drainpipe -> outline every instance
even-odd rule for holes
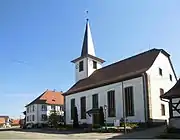
[[[148,107],[148,103],[147,94],[148,94],[147,89],[147,79],[146,81],[147,77],[146,79],[146,73],[143,73],[142,76],[143,80],[143,84],[144,96],[144,110],[145,122],[149,121],[148,120],[148,115],[147,111]]]
[[[126,112],[125,99],[124,88],[124,84],[122,80],[122,90],[123,104],[123,112],[124,126],[124,132],[126,135]]]

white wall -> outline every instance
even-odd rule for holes
[[[75,105],[77,106],[78,112],[78,116],[81,123],[85,122],[91,124],[92,122],[92,118],[87,115],[87,119],[81,120],[80,117],[81,116],[80,111],[80,98],[84,96],[86,96],[86,111],[92,109],[92,95],[94,94],[98,94],[99,98],[99,107],[102,106],[107,105],[107,92],[110,90],[115,90],[115,95],[116,113],[116,117],[107,117],[107,122],[109,123],[113,123],[114,119],[121,119],[123,116],[123,111],[122,92],[122,83],[120,82],[118,83],[117,83],[101,87],[86,91],[81,92],[74,94],[66,96],[66,122],[67,124],[71,124],[72,123],[71,118],[71,99],[75,98]],[[134,100],[134,104],[135,116],[131,117],[128,117],[128,120],[145,122],[144,111],[144,101],[143,88],[143,84],[142,77],[138,77],[140,78],[131,79],[131,80],[124,81],[124,88],[129,86],[133,86]]]
[[[93,59],[88,57],[86,58],[84,58],[80,60],[75,63],[75,82],[76,82],[82,79],[89,77],[96,69],[93,68]],[[83,71],[79,72],[79,62],[82,61],[83,61]],[[103,68],[102,67],[102,63],[97,61],[98,60],[94,60],[97,62],[97,69]]]
[[[80,81],[78,80],[86,78],[88,74],[87,73],[87,58],[83,58],[85,59],[82,59],[76,62],[75,65],[75,79],[76,81],[74,82]],[[79,72],[79,62],[82,61],[83,61],[83,71]]]
[[[96,69],[93,68],[93,64],[93,59],[92,58],[88,58],[88,76],[90,76]],[[97,61],[98,60],[94,60],[95,61],[97,62],[97,69],[103,68],[102,67],[102,63]]]
[[[45,123],[48,121],[42,121],[42,114],[44,114],[48,116],[50,115],[51,107],[51,105],[47,105],[47,111],[42,111],[42,104],[34,104],[29,106],[28,107],[32,108],[33,105],[34,105],[35,109],[34,107],[34,111],[31,110],[28,114],[27,111],[27,107],[26,108],[26,114],[27,112],[26,116],[26,123],[35,123],[33,124],[40,123]],[[56,105],[55,108],[56,111],[60,111],[60,115],[61,113],[63,116],[64,112],[62,109],[63,107],[61,106],[60,108],[60,105]],[[27,120],[27,116],[31,117],[31,122],[30,119],[28,122]],[[32,121],[32,115],[34,115],[34,121]]]
[[[160,88],[163,88],[166,93],[176,82],[175,76],[172,69],[168,59],[164,54],[160,53],[159,54],[157,58],[150,69],[147,72],[148,75],[149,73],[150,82],[150,86],[152,110],[152,119],[168,119],[169,117],[169,107],[167,102],[161,101],[160,97]],[[161,115],[161,103],[165,105],[165,110],[166,115],[164,116]],[[162,70],[162,76],[159,75],[159,68],[163,69]],[[169,74],[173,75],[172,76],[172,81],[170,81]]]

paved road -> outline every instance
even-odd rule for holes
[[[0,131],[0,139],[107,139],[118,135],[120,134],[110,133],[72,133],[72,134],[70,133],[66,134],[68,133],[54,134],[50,133],[52,134],[50,134],[38,132],[25,132],[14,130],[7,130],[5,131]]]
[[[160,135],[161,134],[165,132],[166,126],[159,126],[161,127],[156,127],[147,129],[142,131],[138,131],[124,135],[121,135],[117,136],[117,135],[109,139],[151,139],[155,138],[155,137]]]
[[[159,135],[163,133],[165,129],[165,126],[159,126],[161,127],[152,128],[142,131],[135,132],[124,135],[121,133],[83,133],[76,131],[78,132],[70,132],[70,130],[67,134],[67,131],[65,132],[58,131],[58,133],[56,133],[53,131],[46,131],[46,132],[43,130],[24,130],[26,131],[19,129],[0,131],[0,139],[135,139],[142,138],[146,139],[148,138],[153,139],[154,137]]]

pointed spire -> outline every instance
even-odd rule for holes
[[[94,44],[93,43],[91,32],[89,23],[89,19],[87,17],[86,21],[87,19],[86,23],[86,27],[84,37],[82,49],[81,56],[85,56],[89,54],[90,55],[95,56]]]

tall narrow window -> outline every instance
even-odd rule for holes
[[[161,115],[164,116],[165,116],[165,105],[163,104],[161,104]]]
[[[95,61],[93,61],[93,68],[96,69],[97,69],[97,62]]]
[[[159,68],[159,75],[162,76],[162,70],[163,69]]]
[[[55,105],[51,105],[51,110],[54,110],[55,112]]]
[[[27,107],[27,113],[29,113],[29,107]]]
[[[115,92],[116,91],[112,90],[107,92],[108,102],[108,116],[111,117],[115,117]]]
[[[81,97],[81,119],[86,119],[86,97]]]
[[[35,108],[34,104],[33,107],[32,111],[34,112]]]
[[[126,116],[134,116],[134,107],[133,92],[133,87],[126,87],[125,90],[125,102]]]
[[[42,105],[41,108],[42,111],[47,111],[47,105]]]
[[[172,76],[173,75],[169,74],[170,81],[172,81]]]
[[[75,103],[75,99],[71,99],[71,120],[75,119],[74,118],[74,113]]]
[[[47,121],[47,115],[46,114],[42,114],[41,117],[41,121]]]
[[[27,116],[27,122],[29,122],[29,116]]]
[[[92,97],[92,107],[94,108],[98,108],[98,94],[94,94]]]
[[[83,71],[83,61],[80,61],[79,64],[79,72]]]
[[[32,121],[34,121],[34,115],[32,115]]]
[[[164,89],[160,88],[160,95],[163,95],[164,93]]]

